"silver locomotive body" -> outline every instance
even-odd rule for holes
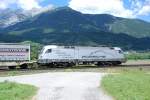
[[[76,46],[62,46],[48,45],[50,46],[45,46],[42,50],[39,56],[38,63],[42,65],[46,65],[51,64],[51,65],[56,64],[54,65],[65,64],[81,64],[79,63],[88,64],[96,64],[98,65],[111,64],[115,65],[120,64],[126,61],[122,50],[120,48],[116,47],[94,47]]]

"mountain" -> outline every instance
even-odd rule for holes
[[[0,30],[0,36],[1,34],[0,41],[3,42],[19,42],[28,40],[45,44],[52,44],[73,45],[104,45],[119,46],[124,48],[125,49],[136,49],[141,50],[150,49],[150,46],[147,44],[150,43],[150,23],[137,19],[128,19],[117,17],[111,15],[103,14],[89,15],[91,14],[83,14],[68,7],[60,7],[62,8],[57,8],[49,11],[49,10],[28,18],[13,25],[7,27]]]
[[[31,18],[37,15],[47,11],[49,11],[53,8],[50,6],[46,7],[45,7],[41,9],[42,8],[34,8],[30,10],[15,9],[11,9],[7,8],[9,9],[0,10],[0,28],[4,28],[8,27],[12,25],[16,25],[14,24],[27,20],[29,18]]]
[[[15,9],[17,10],[13,9],[3,9],[5,10],[0,10],[0,28],[9,27],[7,26],[13,25],[19,22],[23,21],[29,17],[30,16],[29,13],[25,12],[24,11],[20,9]]]

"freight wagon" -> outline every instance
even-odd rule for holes
[[[13,69],[18,66],[18,67],[23,68],[27,68],[27,64],[31,63],[30,60],[30,46],[29,44],[25,44],[9,43],[0,43],[0,66],[1,68],[6,67],[10,67],[8,68]]]
[[[126,60],[124,56],[123,52],[120,48],[116,47],[111,47],[101,46],[97,47],[81,46],[63,46],[50,45],[43,47],[43,48],[39,56],[38,63],[38,64],[42,65],[46,65],[51,67],[58,66],[72,66],[80,64],[94,64],[99,66],[104,65],[118,65],[122,63],[126,62]]]

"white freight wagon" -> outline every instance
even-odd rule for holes
[[[116,47],[106,47],[102,46],[98,47],[74,46],[62,46],[48,45],[43,48],[40,55],[39,56],[38,63],[42,65],[50,65],[52,66],[57,65],[55,66],[64,65],[73,65],[82,63],[83,64],[89,64],[106,65],[117,65],[122,63],[126,61],[125,57],[124,56],[123,52],[120,48]]]
[[[7,43],[0,43],[0,65],[1,69],[3,67],[7,67],[12,68],[10,69],[17,67],[15,66],[19,66],[23,68],[27,67],[27,65],[25,64],[29,63],[30,59],[30,45],[28,44],[23,44]]]

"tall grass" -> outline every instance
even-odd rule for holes
[[[108,94],[112,95],[115,99],[116,100],[150,100],[150,74],[147,74],[143,72],[137,71],[139,72],[128,72],[114,75],[110,75],[106,76],[102,79],[102,86],[104,90],[108,92]]]

